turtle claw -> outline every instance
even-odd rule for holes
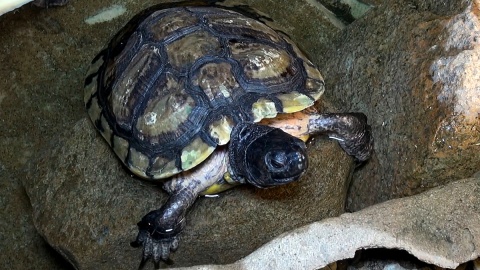
[[[130,243],[131,246],[136,248],[143,247],[143,252],[142,259],[138,268],[140,270],[144,268],[148,260],[152,259],[155,267],[155,269],[159,269],[162,261],[166,264],[169,265],[173,264],[173,262],[169,257],[171,252],[175,251],[178,247],[179,237],[177,236],[161,239],[154,239],[148,232],[144,230],[140,230],[136,240]]]

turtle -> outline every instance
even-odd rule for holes
[[[192,1],[153,6],[134,16],[110,41],[93,60],[85,80],[84,95],[85,106],[93,124],[128,170],[140,178],[155,181],[160,180],[170,197],[161,207],[146,214],[138,223],[138,234],[131,246],[144,248],[140,268],[151,258],[157,268],[162,261],[169,262],[170,253],[178,248],[180,235],[186,224],[186,213],[199,196],[218,193],[240,184],[249,184],[259,188],[269,188],[297,181],[309,167],[305,143],[309,136],[319,134],[338,140],[341,147],[359,163],[367,161],[373,152],[373,138],[365,114],[356,112],[319,113],[313,104],[324,94],[325,82],[318,68],[294,42],[283,32],[268,26],[265,17],[246,8],[226,7],[212,1]]]

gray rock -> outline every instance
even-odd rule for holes
[[[470,178],[457,181],[431,190],[415,196],[393,200],[370,207],[354,213],[348,213],[335,218],[331,218],[302,227],[280,236],[266,244],[248,256],[230,265],[209,265],[181,269],[214,270],[220,270],[229,269],[233,270],[268,269],[284,270],[291,269],[318,269],[326,266],[336,261],[354,257],[356,251],[371,248],[383,248],[404,250],[413,255],[424,262],[445,268],[454,269],[461,264],[475,259],[480,256],[480,229],[478,225],[480,221],[480,178]]]
[[[0,164],[0,189],[3,191],[0,200],[0,269],[52,269],[50,270],[71,269],[66,261],[64,261],[58,253],[50,247],[46,241],[38,234],[32,222],[30,202],[23,188],[13,174],[9,173]]]
[[[373,4],[369,4],[364,1],[354,0],[318,0],[321,4],[328,8],[328,9],[339,17],[343,17],[348,20],[349,19],[354,20],[360,18],[374,6]]]
[[[388,199],[416,194],[460,177],[468,177],[480,169],[480,132],[479,107],[480,71],[480,28],[478,22],[478,0],[475,4],[465,1],[443,1],[430,5],[424,4],[422,9],[409,5],[411,1],[385,1],[340,33],[332,47],[323,54],[326,63],[336,63],[323,68],[327,84],[325,96],[332,98],[331,103],[340,104],[341,111],[363,111],[369,117],[376,140],[376,157],[360,171],[350,191],[348,206],[350,210],[357,210]],[[454,15],[445,16],[444,8],[451,8]]]
[[[136,238],[136,222],[149,211],[159,207],[167,195],[158,187],[130,176],[87,119],[82,119],[50,151],[46,151],[25,181],[25,186],[33,208],[33,217],[36,228],[52,247],[61,253],[78,269],[100,269],[107,268],[131,269],[137,266],[141,257],[141,250],[131,248],[128,243]],[[187,227],[182,236],[179,249],[172,257],[177,266],[184,266],[209,263],[230,263],[243,257],[279,234],[321,219],[338,215],[343,212],[348,183],[354,165],[352,159],[344,154],[335,142],[320,139],[309,146],[310,170],[300,181],[287,186],[265,190],[242,187],[223,193],[217,198],[200,198],[187,217]]]
[[[386,1],[384,0],[359,0],[357,1],[368,5],[375,6],[381,5],[381,4]]]

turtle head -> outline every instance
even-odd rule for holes
[[[305,143],[301,140],[285,132],[280,129],[253,123],[240,123],[232,129],[229,149],[230,169],[233,178],[243,178],[248,183],[258,187],[263,188],[285,184],[297,180],[306,170],[308,166],[308,162]]]

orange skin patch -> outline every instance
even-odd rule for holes
[[[259,124],[267,125],[272,127],[279,128],[291,135],[301,139],[305,142],[309,137],[309,123],[313,116],[318,114],[316,110],[310,107],[302,111],[293,113],[283,113],[279,114],[274,118],[267,119],[263,119]]]

